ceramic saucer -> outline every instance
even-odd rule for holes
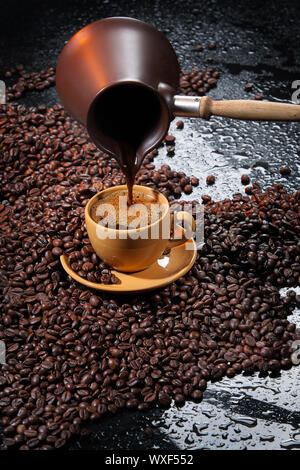
[[[103,291],[119,293],[131,293],[144,292],[163,287],[171,283],[181,277],[190,270],[194,263],[197,255],[197,250],[195,242],[191,239],[183,245],[173,248],[169,254],[163,256],[145,270],[134,273],[125,273],[113,270],[111,271],[121,282],[117,284],[107,284],[92,282],[80,277],[76,272],[71,269],[66,254],[60,257],[61,263],[66,272],[76,281],[88,287]],[[185,248],[189,245],[189,250]]]

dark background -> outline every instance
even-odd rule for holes
[[[300,79],[300,1],[276,1],[260,2],[169,0],[98,1],[78,0],[42,1],[34,0],[20,1],[0,1],[0,79],[9,67],[22,63],[29,72],[55,66],[59,53],[68,39],[79,29],[91,22],[108,16],[130,16],[149,22],[166,34],[176,50],[182,69],[188,72],[195,68],[213,67],[222,73],[218,86],[208,94],[215,99],[252,99],[254,94],[261,92],[266,100],[292,102],[292,82]],[[190,403],[181,408],[172,407],[168,410],[155,409],[146,413],[128,412],[103,419],[100,423],[86,427],[86,434],[68,448],[97,449],[184,449],[245,448],[272,449],[300,447],[299,369],[295,368],[276,378],[238,377],[208,386],[203,402],[197,405]],[[161,149],[155,162],[158,167],[167,162],[174,169],[198,176],[201,184],[188,199],[194,199],[205,193],[219,199],[232,196],[235,191],[243,191],[240,181],[241,174],[246,173],[265,188],[271,184],[281,182],[290,190],[299,189],[299,158],[300,140],[298,123],[244,123],[215,118],[208,122],[185,119],[184,131],[178,131],[172,122],[171,131],[176,137],[176,152],[173,158],[167,157],[165,149]],[[52,105],[59,100],[53,87],[41,93],[36,92],[28,93],[23,100],[27,105],[45,104]],[[293,172],[288,179],[281,176],[278,168],[283,166],[290,166]],[[204,180],[209,173],[216,176],[216,186],[207,188]],[[243,89],[246,82],[254,83],[253,91],[248,93]],[[208,50],[207,45],[212,41],[217,43],[217,50]],[[195,52],[194,47],[201,43],[205,49],[201,52]],[[291,320],[299,322],[299,310]]]

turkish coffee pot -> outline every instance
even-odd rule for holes
[[[116,158],[127,177],[133,179],[145,155],[160,143],[167,133],[171,121],[177,116],[182,116],[209,119],[212,115],[242,120],[269,121],[300,121],[300,106],[296,105],[270,102],[245,100],[215,101],[206,96],[200,97],[178,95],[180,68],[174,49],[164,35],[152,26],[136,19],[124,17],[112,17],[93,22],[79,31],[70,39],[61,52],[56,69],[56,86],[61,102],[73,117],[85,125],[91,138],[100,149]]]

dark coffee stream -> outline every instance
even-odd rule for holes
[[[128,204],[132,205],[132,190],[136,174],[140,167],[144,158],[152,143],[155,134],[159,125],[161,108],[160,103],[156,95],[151,90],[139,85],[123,84],[114,86],[101,94],[98,99],[93,112],[92,124],[94,137],[97,134],[97,140],[111,154],[116,158],[122,170],[125,175],[128,188]]]

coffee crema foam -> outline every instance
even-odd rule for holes
[[[159,204],[158,197],[154,194],[154,196],[134,190],[133,193],[133,202],[129,207],[128,202],[128,191],[126,190],[114,192],[98,200],[91,208],[91,218],[97,223],[106,227],[119,230],[134,229],[143,227],[155,223],[162,215],[166,207],[166,204]]]

